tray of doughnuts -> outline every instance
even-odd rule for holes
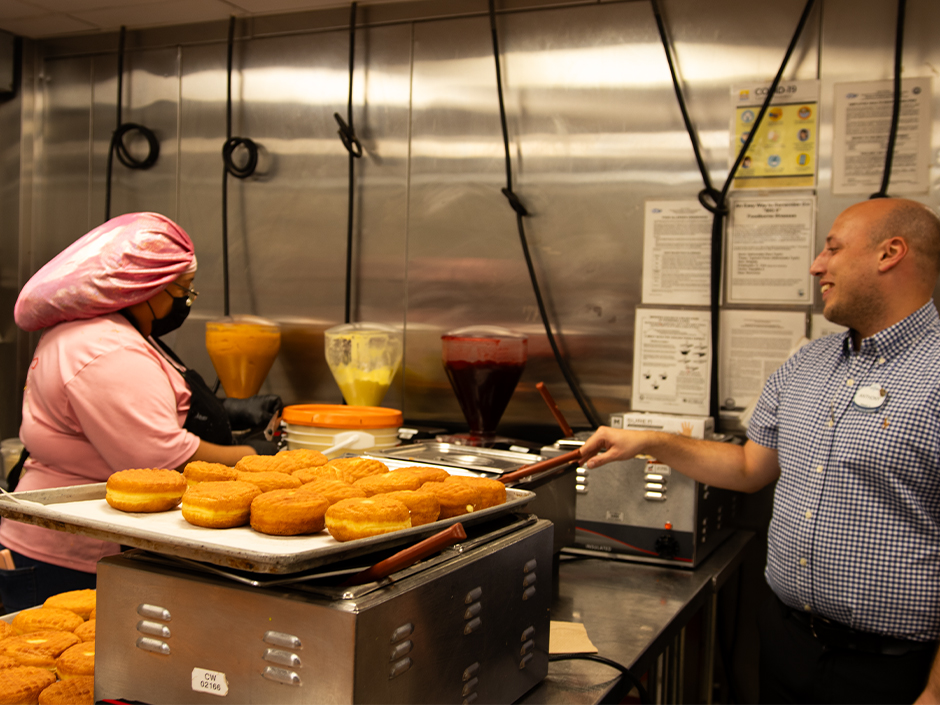
[[[184,516],[185,505],[159,511],[125,511],[109,504],[107,482],[0,495],[0,517],[42,527],[114,542],[122,545],[220,566],[259,573],[282,574],[301,572],[343,560],[416,543],[457,522],[469,526],[491,520],[504,514],[522,510],[536,496],[530,491],[506,487],[505,501],[494,506],[479,503],[468,513],[441,512],[438,519],[417,525],[403,524],[394,531],[350,540],[344,532],[357,515],[337,509],[357,502],[341,493],[332,498],[324,520],[329,526],[332,510],[339,540],[326,529],[307,534],[281,535],[263,532],[272,521],[260,522],[258,531],[249,524],[220,528],[190,523]],[[475,474],[450,467],[437,467],[414,462],[380,458],[389,471],[409,470],[412,474],[423,474],[418,468],[433,468],[438,473],[445,471],[452,482],[435,482],[438,498],[443,510],[452,497],[463,498],[463,483],[455,481]],[[369,498],[357,501],[377,504],[382,511],[387,503],[384,492],[404,502],[408,490],[393,483],[342,476],[350,484],[367,488]],[[315,491],[324,495],[336,491],[333,477],[321,477],[309,469],[293,472]],[[259,495],[276,501],[257,502],[262,505],[275,507],[279,515],[289,516],[291,510],[283,496],[271,497],[272,493],[291,494],[302,490],[278,488]],[[247,470],[234,482],[243,485],[252,478]],[[259,477],[268,475],[269,467],[259,469]]]

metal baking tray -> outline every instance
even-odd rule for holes
[[[457,522],[470,526],[522,508],[536,495],[530,491],[507,488],[507,500],[505,504],[425,525],[378,536],[342,543],[335,540],[325,531],[309,536],[271,536],[258,533],[247,526],[221,530],[193,526],[184,520],[180,509],[151,514],[119,512],[105,502],[106,483],[84,485],[0,495],[0,517],[75,534],[80,534],[154,552],[251,572],[281,574],[299,572],[379,551],[412,544],[430,536]],[[381,459],[391,467],[402,467],[410,463],[396,463]]]
[[[452,468],[462,468],[477,471],[474,475],[481,473],[499,475],[507,474],[524,466],[544,460],[544,456],[534,454],[485,448],[440,442],[422,442],[373,453],[376,457],[430,464]]]

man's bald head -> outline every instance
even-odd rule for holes
[[[929,281],[935,281],[940,271],[940,219],[932,209],[917,201],[897,198],[871,200],[853,207],[857,208],[861,207],[870,212],[871,217],[869,234],[871,246],[875,246],[892,237],[902,237],[913,252],[917,268]]]

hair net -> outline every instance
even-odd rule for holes
[[[26,331],[34,331],[66,321],[91,318],[111,313],[147,300],[195,266],[194,246],[185,231],[169,219],[157,213],[132,213],[115,217],[81,237],[51,260],[32,276],[20,293],[15,305],[14,314],[17,325]]]

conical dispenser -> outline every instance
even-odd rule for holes
[[[470,429],[471,437],[494,437],[496,428],[505,410],[524,369],[527,358],[527,337],[503,328],[491,326],[475,326],[452,331],[442,336],[442,360],[447,375]]]
[[[206,348],[227,397],[232,398],[248,398],[258,393],[279,351],[281,339],[280,328],[274,321],[254,316],[238,315],[209,321],[206,325]]]
[[[351,406],[380,406],[401,364],[403,351],[403,334],[393,327],[374,323],[352,323],[332,327],[324,332],[326,361],[347,404]]]

